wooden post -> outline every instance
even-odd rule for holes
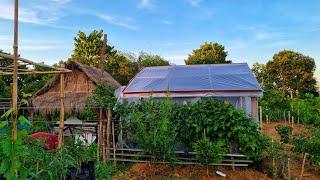
[[[13,49],[14,53],[13,64],[13,73],[12,80],[13,78],[12,95],[12,103],[13,113],[12,132],[12,138],[15,142],[17,139],[17,126],[18,106],[18,82],[18,72],[17,68],[18,54],[18,8],[19,2],[20,1],[16,0],[14,2],[14,38]]]
[[[123,121],[122,123],[122,117],[119,118],[120,132],[120,136],[121,148],[123,148],[123,132],[122,125]]]
[[[290,158],[288,158],[287,166],[288,172],[288,180],[291,180],[291,176],[290,165]]]
[[[293,129],[294,121],[294,117],[292,116],[291,126]]]
[[[114,164],[116,164],[116,155],[115,154],[116,150],[115,141],[114,126],[114,122],[112,120],[112,133],[113,147],[113,154]]]
[[[111,129],[110,131],[111,128],[110,127],[111,123],[112,113],[110,108],[109,107],[106,114],[107,116],[107,126],[106,124],[107,128],[106,133],[107,149],[108,149],[107,152],[107,158],[109,161],[110,157],[110,152],[109,148],[111,147],[110,144],[110,137],[111,131],[110,133]]]
[[[302,165],[301,172],[299,178],[299,180],[302,180],[303,175],[304,171],[305,163],[307,155],[307,153],[304,153]]]
[[[64,80],[64,75],[62,72],[60,75],[60,115],[59,126],[58,143],[58,149],[60,149],[63,143],[64,120],[65,115],[64,108],[64,83],[65,85]]]
[[[104,122],[102,125],[102,154],[103,162],[106,162],[106,139],[105,141],[106,135],[105,135],[106,133],[106,125]],[[102,112],[103,112],[101,108],[101,116],[103,116]]]
[[[266,119],[267,123],[269,123],[269,119],[268,115],[266,115]]]
[[[290,123],[291,115],[289,110],[288,112],[288,121],[290,125]]]
[[[262,131],[263,122],[262,119],[262,107],[260,105],[260,123],[261,133]]]
[[[286,112],[285,111],[283,112],[284,118],[283,120],[286,121]]]
[[[103,155],[103,148],[102,143],[103,145],[102,130],[102,108],[99,108],[99,124],[98,137],[99,141],[98,145],[99,149],[99,157],[101,158]]]

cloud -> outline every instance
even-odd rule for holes
[[[164,20],[160,21],[164,24],[168,25],[172,25],[174,23],[172,21]]]
[[[116,16],[112,16],[104,14],[99,14],[98,17],[107,22],[113,25],[114,25],[126,28],[127,29],[134,30],[138,30],[138,27],[135,26],[130,24],[130,20],[131,21],[133,20],[129,18],[118,17]]]
[[[140,0],[140,2],[138,6],[138,8],[143,9],[153,9],[154,8],[154,4],[150,1],[152,0]]]
[[[20,5],[19,10],[19,21],[25,23],[37,24],[42,25],[52,25],[63,16],[64,16],[64,12],[63,10],[65,5],[71,1],[72,0],[60,0],[40,1],[28,0],[30,1],[25,1],[24,4]],[[13,15],[14,10],[13,1],[9,0],[2,0],[0,8],[0,19],[13,20]]]
[[[191,5],[195,7],[199,6],[202,1],[203,3],[203,0],[187,0],[187,2]]]

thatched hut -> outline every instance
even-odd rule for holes
[[[72,61],[66,64],[65,63],[65,68],[73,71],[65,74],[64,85],[65,99],[64,97],[65,113],[77,112],[76,113],[83,111],[87,98],[92,95],[92,93],[96,85],[101,81],[106,83],[112,87],[117,88],[121,85],[111,76],[111,75],[104,71],[102,75],[101,70],[97,68],[84,65],[78,62]],[[34,112],[38,112],[41,114],[50,114],[60,109],[60,75],[55,75],[51,80],[32,97],[31,102]]]

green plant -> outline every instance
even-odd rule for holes
[[[310,163],[320,165],[320,130],[315,128],[311,128],[310,131],[310,133],[302,133],[298,135],[293,137],[293,144],[294,146],[293,151],[300,153],[309,153],[308,158],[310,162]]]
[[[107,179],[110,180],[112,179],[112,176],[115,170],[115,169],[114,165],[108,163],[98,162],[95,167],[95,170],[96,178],[99,180]]]
[[[290,126],[277,125],[275,128],[279,135],[280,135],[281,139],[280,141],[283,143],[289,143],[291,136],[293,128]]]
[[[195,143],[193,143],[193,149],[195,150],[196,154],[196,158],[202,165],[206,165],[207,167],[207,176],[208,174],[208,165],[214,163],[219,163],[223,160],[224,156],[227,152],[227,150],[225,146],[225,143],[221,141],[215,142],[211,142],[206,136],[204,132],[203,138],[202,138],[198,141]]]
[[[130,106],[131,110],[132,111],[127,114],[125,123],[128,130],[132,135],[133,141],[143,147],[146,152],[151,153],[153,159],[170,161],[174,159],[175,142],[177,134],[177,126],[171,121],[172,117],[173,105],[170,99],[163,100],[157,103],[150,99],[145,101],[143,100],[136,105]]]

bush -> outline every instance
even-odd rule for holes
[[[290,126],[277,125],[275,128],[279,135],[280,135],[281,139],[280,141],[283,143],[289,143],[291,136],[293,128]]]
[[[293,151],[301,153],[308,153],[309,155],[308,157],[310,161],[310,163],[320,165],[320,130],[315,128],[311,128],[310,130],[310,134],[304,133],[302,133],[294,137],[293,138],[293,144],[294,146]]]
[[[132,106],[128,107],[132,112],[127,116],[125,123],[127,129],[132,135],[134,143],[136,143],[142,147],[146,152],[151,153],[153,159],[170,161],[174,159],[174,150],[176,149],[175,142],[177,134],[177,129],[176,125],[171,121],[172,117],[173,109],[173,105],[171,101],[167,99],[158,103],[151,100],[153,99],[149,99]]]
[[[151,152],[162,159],[167,159],[167,157],[171,157],[176,145],[180,143],[184,145],[186,152],[194,150],[192,145],[202,139],[204,130],[207,132],[207,137],[210,142],[226,142],[230,144],[225,144],[225,148],[230,147],[231,142],[235,142],[239,147],[240,152],[245,154],[250,158],[254,160],[259,160],[262,151],[261,144],[261,136],[256,125],[251,118],[247,116],[244,112],[236,109],[231,105],[222,101],[212,98],[208,98],[192,103],[188,103],[185,105],[172,104],[169,99],[162,101],[156,102],[151,99],[147,100],[143,100],[138,103],[129,105],[122,108],[122,114],[124,115],[127,126],[127,131],[131,133],[134,140],[138,145]]]

